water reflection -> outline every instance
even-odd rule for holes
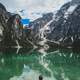
[[[58,50],[56,49],[52,50],[52,49],[47,51],[45,54],[45,52],[41,53],[40,52],[39,50],[29,50],[23,49],[17,54],[16,55],[16,50],[14,49],[4,49],[4,52],[3,49],[0,53],[0,79],[3,80],[39,80],[39,75],[42,75],[43,79],[44,80],[80,80],[80,57],[79,50],[77,53],[75,50],[75,52],[71,49],[58,49]]]

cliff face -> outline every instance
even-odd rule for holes
[[[3,37],[3,32],[6,27],[7,22],[6,21],[7,17],[6,13],[7,13],[6,9],[0,2],[0,41],[2,41],[4,36]]]

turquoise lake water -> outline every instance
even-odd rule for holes
[[[32,51],[27,50],[23,50],[17,53],[16,53],[14,49],[12,50],[5,50],[1,52],[0,53],[0,80],[39,80],[39,78],[40,74],[43,78],[43,80],[80,80],[80,53],[75,51],[75,52],[71,49],[54,49],[54,50],[52,49],[46,52],[41,53],[39,50],[30,50]]]

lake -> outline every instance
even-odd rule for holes
[[[43,80],[80,80],[80,55],[79,51],[77,52],[78,51],[74,51],[71,49],[52,49],[45,52],[43,49],[37,50],[32,49],[34,50],[21,49],[18,53],[16,53],[16,49],[3,49],[0,53],[0,80],[39,80],[39,76],[42,76],[43,78]]]

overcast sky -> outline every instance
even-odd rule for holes
[[[71,0],[0,0],[0,2],[4,4],[6,7],[8,11],[14,12],[18,12],[23,9],[24,10],[24,14],[21,15],[29,18],[35,18],[40,16],[40,14],[34,14],[37,13],[45,13],[43,12],[47,13],[45,12],[51,12],[55,11],[55,10],[60,8],[63,4]],[[32,15],[32,13],[33,13],[33,14]]]

